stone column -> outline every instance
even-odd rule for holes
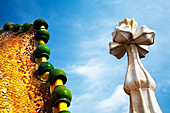
[[[116,58],[120,59],[127,51],[128,61],[128,67],[125,81],[124,86],[124,90],[130,97],[130,113],[162,113],[157,101],[156,98],[154,91],[156,87],[156,83],[155,82],[147,71],[142,64],[140,60],[140,58],[144,58],[145,56],[149,51],[147,47],[152,44],[154,43],[154,38],[155,32],[145,25],[141,27],[135,32],[137,25],[137,23],[133,20],[135,19],[127,19],[127,18],[122,21],[120,21],[119,26],[115,28],[115,32],[112,33],[113,37],[113,42],[110,42],[110,53],[114,55]]]

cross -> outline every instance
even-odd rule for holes
[[[113,41],[109,43],[110,49],[110,54],[114,55],[115,57],[119,59],[123,57],[126,52],[127,52],[128,60],[128,67],[125,80],[124,86],[124,90],[130,97],[130,113],[162,113],[162,112],[158,104],[154,91],[156,87],[156,83],[155,82],[151,76],[141,63],[140,58],[144,58],[147,53],[149,52],[148,47],[150,45],[154,43],[154,41],[155,31],[151,29],[145,25],[142,26],[136,31],[137,24],[134,19],[129,19],[125,18],[124,20],[119,22],[119,26],[116,27],[115,30],[112,34],[113,38]]]

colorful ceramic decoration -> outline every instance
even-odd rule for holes
[[[48,29],[48,25],[46,21],[42,19],[36,19],[33,24],[31,23],[26,23],[22,25],[20,24],[14,24],[10,22],[6,23],[3,28],[0,32],[0,87],[0,112],[7,113],[53,113],[51,112],[58,113],[71,113],[66,109],[70,104],[72,96],[70,91],[62,84],[67,82],[67,78],[65,72],[59,69],[54,69],[53,65],[47,61],[49,58],[51,53],[49,47],[44,43],[47,43],[49,39],[50,35],[46,29]],[[54,107],[52,111],[53,105]]]

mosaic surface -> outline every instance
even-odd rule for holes
[[[42,83],[34,78],[33,76],[35,72],[35,63],[33,59],[34,45],[34,39],[35,31],[32,30],[25,33],[17,34],[13,32],[7,31],[0,34],[0,111],[1,111],[5,113],[36,113],[40,112],[51,113],[50,101],[49,84],[47,83]]]

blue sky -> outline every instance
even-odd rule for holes
[[[155,43],[149,47],[150,51],[142,61],[145,67],[157,83],[156,94],[159,105],[164,113],[168,113],[170,110],[170,75],[169,77],[170,69],[170,50],[169,52],[170,44],[169,45],[170,37],[170,14],[170,2],[167,0],[151,0],[153,1],[145,0],[104,0],[47,0],[1,0],[0,8],[1,12],[0,19],[0,29],[7,22],[19,23],[23,24],[27,22],[32,22],[38,18],[43,18],[48,22],[49,26],[48,30],[51,36],[50,40],[47,44],[51,50],[51,55],[49,61],[57,68],[63,69],[66,73],[68,77],[68,81],[66,85],[71,91],[73,96],[73,100],[69,110],[73,113],[128,113],[129,105],[129,99],[123,90],[123,86],[127,68],[127,57],[126,55],[120,60],[109,54],[109,42],[113,40],[111,34],[120,21],[127,17],[128,18],[134,18],[138,23],[138,28],[142,25],[146,25],[156,31]]]

